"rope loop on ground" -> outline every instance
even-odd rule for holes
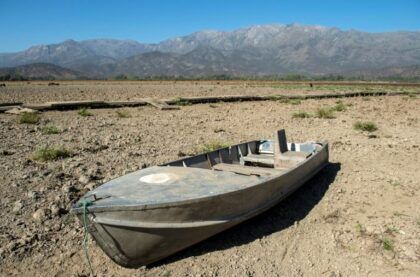
[[[88,218],[87,219],[88,212],[89,212],[87,207],[91,205],[92,203],[92,201],[84,199],[80,199],[78,206],[83,208],[83,215],[84,235],[83,244],[85,256],[92,276],[95,276],[88,251],[88,228],[87,224]]]

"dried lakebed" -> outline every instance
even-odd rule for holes
[[[331,143],[330,165],[289,198],[266,213],[205,241],[150,267],[135,269],[125,269],[116,265],[89,239],[89,249],[95,273],[101,276],[217,276],[281,276],[286,275],[345,276],[349,275],[392,276],[415,276],[420,274],[420,209],[419,203],[420,174],[417,167],[420,163],[419,101],[416,97],[396,96],[342,99],[343,109],[336,108],[331,119],[316,117],[318,107],[337,107],[336,99],[306,100],[299,103],[283,103],[276,101],[206,104],[183,106],[180,110],[160,111],[151,107],[91,110],[92,116],[80,116],[77,111],[48,111],[41,114],[38,124],[20,124],[14,115],[0,114],[0,194],[0,275],[40,275],[77,276],[89,274],[82,246],[83,228],[69,211],[71,204],[87,191],[108,180],[143,167],[166,162],[187,154],[195,153],[205,144],[217,142],[231,144],[263,137],[271,137],[273,131],[284,127],[287,131],[289,140],[298,141],[325,139]],[[62,147],[68,151],[68,157],[51,161],[34,160],[34,151],[46,145],[53,147]],[[354,129],[353,125],[358,121],[375,123],[378,129],[372,133]],[[306,112],[310,117],[294,118],[294,113]],[[40,100],[62,100],[51,97]]]

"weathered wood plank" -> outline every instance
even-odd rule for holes
[[[16,108],[20,108],[22,106],[0,106],[0,113],[4,113],[5,112]]]
[[[7,106],[21,106],[41,111],[44,110],[70,110],[84,107],[89,108],[109,108],[130,107],[143,106],[149,104],[162,110],[168,110],[179,109],[177,105],[179,98],[171,99],[154,99],[149,98],[130,101],[95,101],[91,100],[81,101],[49,102],[42,104],[24,104],[19,102],[15,103],[0,103],[0,112],[8,110]],[[187,101],[193,104],[205,103],[228,102],[255,101],[264,101],[282,99],[313,99],[336,98],[353,97],[376,96],[385,96],[408,95],[404,92],[346,92],[348,93],[320,94],[290,95],[270,95],[260,96],[238,95],[212,96],[186,97],[182,97],[182,101]],[[410,94],[420,95],[420,92],[413,92]]]
[[[49,104],[54,109],[64,109],[62,110],[70,109],[74,109],[86,107],[87,108],[101,107],[105,107],[107,106],[105,102],[103,101],[89,100],[85,100],[83,101],[74,101],[54,102],[48,102],[45,104]]]
[[[23,108],[27,108],[39,111],[49,110],[53,108],[52,107],[51,104],[23,104],[22,106]]]
[[[110,108],[127,107],[132,107],[143,106],[147,105],[147,102],[143,100],[136,100],[132,101],[108,101],[104,103],[110,107]]]
[[[274,164],[274,155],[266,154],[248,154],[248,155],[243,157],[243,159],[245,162],[249,162],[253,163],[262,164],[268,166],[273,166]]]
[[[145,102],[161,110],[177,110],[180,108],[176,106],[171,106],[167,103],[163,101],[157,99],[147,98],[146,98],[142,100],[146,101]]]
[[[280,173],[282,171],[270,168],[255,167],[238,165],[239,164],[233,164],[219,163],[211,167],[215,170],[220,171],[225,171],[232,172],[244,175],[248,175],[267,176]]]

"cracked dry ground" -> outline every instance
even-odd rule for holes
[[[89,274],[82,247],[83,227],[69,211],[71,204],[87,191],[103,182],[139,168],[177,159],[181,153],[193,153],[202,145],[210,141],[230,143],[271,137],[274,130],[285,127],[290,141],[328,140],[330,144],[330,164],[289,198],[265,213],[149,267],[126,269],[115,264],[89,239],[89,251],[95,273],[99,276],[354,276],[420,276],[420,222],[419,167],[420,163],[419,100],[409,96],[343,99],[346,111],[335,113],[335,119],[305,118],[291,118],[294,112],[305,111],[313,114],[318,107],[334,106],[336,99],[308,100],[296,105],[272,101],[259,102],[204,104],[183,107],[177,111],[160,111],[149,107],[127,108],[128,118],[119,118],[115,109],[92,110],[93,116],[81,117],[74,111],[51,111],[42,113],[40,122],[34,125],[18,124],[16,116],[0,114],[0,195],[0,275],[37,276],[81,276]],[[70,158],[43,163],[29,159],[32,152],[42,145],[63,145],[74,154]],[[359,120],[375,122],[379,129],[371,134],[355,130],[352,125]],[[40,132],[44,125],[55,125],[62,133],[47,135]]]

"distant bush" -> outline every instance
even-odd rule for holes
[[[0,76],[0,81],[25,81],[30,80],[26,77],[22,76],[18,74],[10,75],[12,74],[8,74]]]
[[[121,74],[122,75],[118,75],[113,78],[116,80],[128,80],[128,76]]]

